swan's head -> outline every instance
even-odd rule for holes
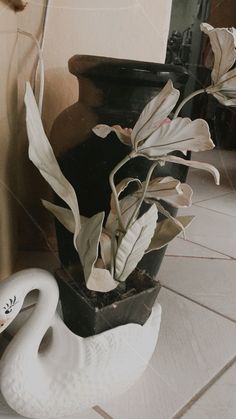
[[[24,299],[22,292],[18,286],[16,286],[16,281],[14,281],[10,280],[5,280],[0,282],[0,333],[2,333],[10,324],[15,318],[21,309],[23,304]]]

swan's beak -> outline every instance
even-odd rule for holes
[[[6,320],[0,319],[0,328],[4,327],[7,322]]]

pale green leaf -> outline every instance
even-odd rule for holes
[[[106,292],[116,288],[117,284],[111,276],[108,282],[108,275],[105,275],[104,282],[99,283],[97,274],[95,268],[95,264],[98,258],[99,244],[101,236],[104,217],[104,212],[101,212],[86,220],[81,226],[80,234],[78,236],[76,240],[76,247],[79,254],[81,263],[83,267],[84,274],[87,288],[95,291]],[[101,275],[98,276],[101,278]]]
[[[127,227],[130,221],[136,207],[137,207],[139,200],[140,199],[132,195],[127,195],[127,196],[120,200],[119,203],[121,211],[121,215],[122,221],[125,229]],[[110,211],[106,223],[106,229],[111,233],[115,232],[119,227],[119,225],[118,218],[116,213],[112,211]]]
[[[169,176],[164,178],[156,178],[151,181],[148,186],[147,191],[145,195],[145,201],[153,202],[151,200],[159,200],[161,199],[167,202],[173,206],[177,208],[186,207],[190,206],[192,202],[192,196],[193,192],[190,186],[186,184],[182,184],[179,180]],[[142,190],[134,192],[134,195],[140,198],[142,194]],[[145,181],[142,185],[143,189],[145,186]]]
[[[173,240],[182,230],[179,226],[170,219],[167,219],[157,223],[156,229],[154,235],[148,248],[145,253],[146,253],[163,248],[165,246]],[[194,216],[180,216],[176,218],[184,228],[185,228],[190,225],[190,224],[194,218]]]
[[[177,103],[179,96],[179,91],[173,87],[172,81],[170,79],[164,87],[157,96],[152,99],[145,107],[139,117],[139,118],[134,127],[131,136],[131,138],[133,145],[137,146],[139,142],[150,136],[160,125],[167,117]]]
[[[114,280],[110,273],[107,269],[103,269],[95,267],[94,267],[91,272],[87,282],[87,288],[91,290],[94,290],[100,292],[108,292],[116,288],[119,284],[118,282],[114,281]]]
[[[74,234],[75,230],[75,222],[73,214],[71,210],[67,208],[61,207],[50,202],[46,200],[42,200],[42,203],[46,209],[48,209],[57,219],[67,230]],[[81,224],[85,223],[85,221],[89,219],[88,218],[83,216],[80,216]]]
[[[198,169],[206,171],[212,174],[214,178],[216,184],[219,185],[220,181],[220,175],[218,170],[212,165],[207,163],[190,160],[184,159],[176,156],[170,155],[168,156],[164,156],[160,159],[164,162],[169,162],[177,164],[179,164]]]
[[[135,268],[143,256],[150,243],[155,230],[157,218],[157,210],[155,205],[152,205],[147,212],[138,219],[132,225],[128,230],[122,239],[118,247],[115,263],[115,276],[116,280],[120,281],[124,281]]]
[[[216,85],[210,86],[207,89],[207,93],[209,93],[213,95],[219,102],[225,106],[229,106],[234,107],[236,106],[236,70],[234,67],[234,69],[228,72],[221,77],[219,81]]]
[[[235,61],[236,57],[236,49],[235,51],[236,43],[235,30],[231,30],[227,28],[215,28],[205,22],[200,25],[202,31],[209,36],[210,41],[211,45],[214,55],[214,63],[212,73],[212,80],[215,85],[219,80],[233,65]]]
[[[165,155],[176,150],[184,152],[189,151],[196,151],[194,152],[209,150],[215,147],[211,139],[208,125],[206,121],[202,119],[197,119],[192,121],[188,118],[176,118],[168,124],[164,124],[151,135],[137,150],[138,154],[145,156],[151,159],[156,159],[161,156]]]
[[[63,207],[58,206],[52,203],[45,200],[41,200],[45,208],[49,210],[58,220],[67,230],[74,234],[75,230],[75,222],[73,214],[71,210]]]

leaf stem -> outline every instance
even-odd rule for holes
[[[142,205],[148,188],[150,180],[154,170],[159,163],[158,161],[154,163],[153,163],[148,172],[145,183],[145,186],[143,190],[142,195],[138,204],[135,210],[134,211],[133,215],[132,215],[128,224],[127,229],[127,231],[137,216],[140,209]]]
[[[196,90],[196,91],[192,93],[183,100],[179,105],[176,110],[174,114],[173,119],[176,119],[178,116],[181,110],[186,103],[193,98],[198,95],[206,92],[206,89],[204,88],[202,89]]]
[[[115,245],[115,239],[116,241],[115,233],[113,233],[111,239],[111,259],[110,272],[112,277],[114,278],[115,261],[115,256],[116,252]]]
[[[120,162],[114,167],[109,176],[109,181],[114,197],[117,214],[119,225],[121,230],[124,231],[126,230],[122,221],[122,218],[120,206],[118,196],[114,182],[114,176],[121,167],[128,161],[136,155],[136,153],[132,152],[128,155]]]

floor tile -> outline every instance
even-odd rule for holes
[[[197,206],[200,206],[206,208],[234,217],[236,217],[236,192],[231,192],[231,193],[215,198],[197,203]]]
[[[236,399],[235,395],[236,389],[236,365],[234,364],[231,368],[227,370],[219,380],[211,387],[207,391],[192,407],[183,417],[183,419],[231,419],[236,418]]]
[[[164,259],[158,275],[158,278],[163,285],[188,297],[236,321],[236,312],[235,308],[236,294],[236,279],[235,275],[236,269],[236,260],[216,260],[179,257],[178,258],[169,256]]]
[[[236,188],[236,173],[235,169],[236,155],[236,151],[218,150],[208,151],[210,152],[196,153],[192,153],[192,160],[196,160],[209,163],[215,165],[220,172],[221,180],[219,186],[215,185],[213,178],[209,173],[201,170],[190,169],[187,179],[187,183],[193,188],[194,193],[193,198],[193,202],[198,202],[207,199],[219,196],[228,192],[233,192]]]
[[[217,149],[215,148],[214,150],[199,152],[192,153],[192,160],[195,160],[204,162],[209,163],[215,165],[220,172],[228,177],[229,181],[230,183],[230,181],[234,183],[235,177],[235,172],[236,150],[225,150]]]
[[[191,241],[207,247],[212,250],[220,252],[228,256],[236,258],[236,219],[233,217],[210,210],[209,209],[200,207],[194,204],[192,207],[180,210],[178,215],[195,215],[195,218],[186,231],[187,238]]]
[[[200,170],[190,169],[187,178],[186,183],[190,185],[193,190],[193,200],[192,198],[193,203],[199,202],[216,197],[221,196],[225,194],[233,191],[233,189],[227,178],[221,174],[221,178],[220,185],[216,185],[212,176],[208,172],[204,172]]]
[[[228,259],[230,258],[226,256],[195,243],[191,243],[191,242],[182,238],[177,237],[169,244],[166,251],[166,255],[177,256],[184,256],[189,257],[204,258],[219,259],[217,258],[224,259]],[[187,235],[188,235],[187,229],[186,231]]]
[[[236,350],[236,325],[220,316],[167,290],[162,289],[159,295],[159,300],[162,306],[163,314],[160,335],[156,350],[151,362],[143,376],[132,389],[122,396],[102,406],[110,415],[116,419],[170,419],[205,385],[212,379],[235,354]]]

